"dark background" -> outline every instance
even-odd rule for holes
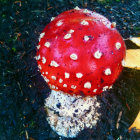
[[[57,135],[56,133],[51,130],[45,118],[46,116],[43,106],[44,104],[44,100],[48,95],[50,91],[46,84],[41,77],[39,72],[37,70],[37,65],[34,58],[39,35],[45,26],[49,23],[51,18],[66,10],[71,9],[77,6],[95,11],[105,16],[111,21],[115,21],[117,24],[117,28],[125,40],[131,36],[140,36],[140,0],[26,0],[20,1],[4,0],[0,0],[0,140],[21,140],[30,139],[28,140],[67,139]],[[89,130],[85,130],[75,139],[81,140],[106,139],[111,140],[113,139],[140,138],[140,135],[134,131],[130,133],[128,132],[128,128],[134,120],[140,109],[140,71],[133,69],[124,68],[124,69],[121,75],[114,85],[112,90],[102,94],[98,99],[102,104],[102,118],[96,129]],[[134,48],[139,48],[129,41],[126,41],[127,49]],[[122,112],[121,120],[119,122],[119,127],[117,130],[116,125],[120,112]]]

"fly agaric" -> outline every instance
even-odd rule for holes
[[[81,126],[86,124],[87,117],[86,108],[91,108],[96,101],[95,95],[101,94],[104,91],[110,88],[115,81],[119,75],[123,68],[125,55],[125,44],[121,36],[115,28],[116,24],[111,22],[103,16],[89,10],[76,8],[62,13],[55,18],[48,24],[40,35],[39,42],[37,49],[37,54],[36,59],[42,76],[52,90],[52,92],[49,97],[46,101],[46,107],[47,105],[49,115],[54,117],[47,120],[51,125],[53,129],[57,130],[58,134],[68,137],[72,137],[76,136],[79,131],[84,130]],[[67,117],[73,120],[76,118],[80,118],[85,116],[85,120],[83,117],[82,125],[78,126],[80,129],[74,127],[74,130],[79,129],[75,132],[63,132],[65,131],[58,132],[63,128],[59,129],[60,123],[65,122]],[[78,100],[75,106],[79,107],[77,115],[73,116],[74,110],[72,106],[74,100]],[[99,115],[93,108],[91,115],[92,120],[89,121],[91,122],[95,120],[93,116],[94,114],[98,119]],[[81,104],[84,100],[86,105],[85,109],[82,109]],[[85,127],[91,127],[94,125],[91,123],[87,123],[91,125]],[[67,105],[63,103],[67,101]],[[63,118],[65,121],[62,121],[62,116]],[[59,115],[56,114],[59,112]],[[61,115],[61,119],[59,118]]]

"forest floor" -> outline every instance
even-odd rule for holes
[[[44,110],[44,100],[49,94],[50,90],[41,77],[39,72],[37,70],[37,64],[34,58],[38,41],[39,35],[47,24],[50,22],[51,17],[54,17],[66,10],[71,9],[78,5],[81,8],[87,8],[93,11],[95,11],[105,16],[111,21],[115,21],[118,25],[116,27],[124,39],[131,37],[140,36],[140,2],[137,0],[113,0],[109,2],[100,3],[95,0],[57,0],[53,1],[45,0],[26,0],[22,1],[6,0],[0,0],[0,66],[0,140],[23,140],[27,139],[32,140],[62,139],[65,140],[66,138],[61,137],[52,131],[45,118],[46,114]],[[109,139],[107,140],[126,138],[140,138],[140,134],[133,132],[129,133],[128,128],[134,120],[140,109],[140,71],[133,69],[124,68],[124,69],[121,75],[114,85],[112,90],[108,91],[108,93],[103,93],[98,99],[102,101],[103,107],[102,111],[103,115],[102,119],[97,129],[93,131],[86,130],[74,140]],[[130,42],[126,42],[127,49],[134,48]],[[118,116],[120,116],[119,128],[116,127]],[[118,115],[122,113],[122,115]]]

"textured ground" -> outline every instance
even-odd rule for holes
[[[45,113],[43,108],[44,100],[48,95],[50,91],[37,70],[37,65],[34,59],[36,50],[35,50],[38,40],[39,35],[44,27],[49,22],[51,17],[53,17],[66,10],[73,8],[78,5],[81,8],[86,7],[107,17],[111,21],[117,21],[117,28],[123,37],[127,38],[131,36],[140,36],[140,4],[138,4],[138,0],[127,0],[124,2],[121,0],[115,0],[109,3],[99,3],[93,0],[86,1],[82,0],[58,0],[54,1],[44,0],[24,0],[24,2],[16,1],[0,0],[0,66],[0,140],[22,140],[26,139],[35,140],[60,139],[65,140],[65,138],[60,137],[51,130],[45,119]],[[128,133],[127,129],[131,123],[132,123],[140,108],[140,71],[127,69],[125,68],[123,72],[111,91],[107,94],[106,92],[97,98],[102,104],[101,114],[103,114],[101,120],[96,129],[88,130],[83,131],[77,138],[79,140],[107,139],[111,140],[113,139],[140,137],[137,133]],[[128,48],[131,48],[132,44],[127,43]],[[119,115],[120,117],[121,115],[119,123],[117,123]],[[119,128],[115,127],[119,124]]]

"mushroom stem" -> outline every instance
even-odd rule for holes
[[[89,128],[96,127],[97,123],[100,118],[100,113],[99,115],[98,111],[100,107],[100,103],[97,101],[97,97],[91,97],[71,96],[71,95],[61,92],[63,91],[56,91],[52,90],[48,98],[46,98],[45,103],[45,108],[47,112],[47,120],[51,127],[56,133],[60,135],[68,138],[68,137],[72,138],[77,136],[82,130]]]

